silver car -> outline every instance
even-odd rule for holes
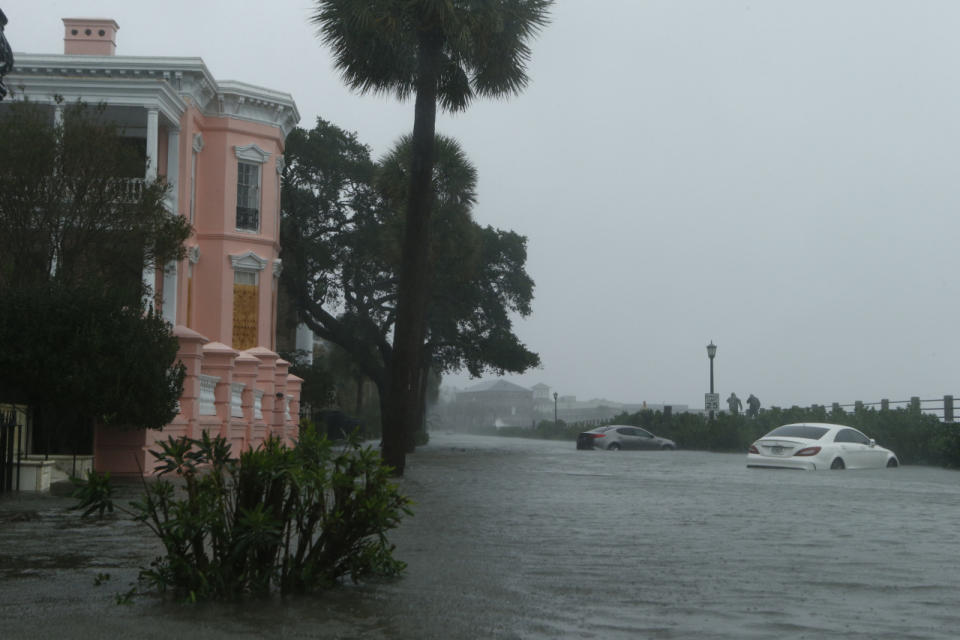
[[[673,450],[677,448],[674,441],[657,436],[642,428],[628,425],[609,425],[596,428],[579,434],[577,441],[577,449],[636,450]]]

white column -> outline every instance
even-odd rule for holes
[[[147,113],[146,159],[147,163],[145,178],[148,180],[155,180],[157,176],[158,162],[158,142],[159,120],[159,113],[157,109],[149,109]]]
[[[147,114],[146,159],[147,164],[145,174],[145,178],[149,181],[156,180],[157,174],[159,113],[157,109],[148,109]],[[155,280],[155,265],[145,265],[142,276],[144,287],[144,304],[148,307],[152,305]]]
[[[59,243],[54,243],[50,264],[50,276],[55,277],[58,271],[59,265]],[[54,125],[56,129],[60,129],[63,125],[64,115],[63,105],[59,104],[55,104],[54,111]]]
[[[179,129],[171,129],[168,131],[167,166],[167,181],[171,186],[170,194],[168,199],[171,205],[172,213],[179,214],[178,206],[179,198],[179,133]]]
[[[163,273],[163,289],[162,310],[163,318],[173,325],[176,325],[178,282],[179,263],[176,261],[171,261],[166,266]]]
[[[152,263],[144,266],[142,277],[144,288],[144,296],[143,300],[146,308],[149,308],[153,306],[155,289],[155,267]]]
[[[313,333],[305,323],[298,323],[296,330],[296,336],[295,349],[298,351],[304,351],[306,356],[304,364],[313,365],[313,348],[314,337]]]
[[[167,161],[167,181],[171,186],[167,201],[169,207],[173,215],[179,215],[178,206],[179,182],[179,130],[171,128],[168,132]],[[171,261],[165,267],[163,274],[163,290],[162,311],[164,319],[173,325],[177,324],[178,283],[179,267],[178,261]]]

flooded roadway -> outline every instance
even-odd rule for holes
[[[443,638],[955,638],[960,628],[960,473],[914,466],[891,470],[808,473],[746,470],[745,456],[691,452],[576,452],[573,443],[433,434],[431,444],[408,458],[407,476],[401,481],[417,513],[390,535],[409,570],[398,580],[341,588],[315,597],[189,607],[145,597],[119,607],[114,598],[159,551],[144,529],[124,519],[88,524],[62,509],[72,501],[55,497],[0,500],[0,638],[64,637],[69,638]],[[109,581],[94,587],[96,575],[109,573]]]

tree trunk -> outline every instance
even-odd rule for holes
[[[360,374],[355,377],[356,390],[354,418],[358,418],[360,417],[363,405],[363,394],[365,379],[364,375]]]
[[[432,180],[434,153],[437,83],[440,68],[442,39],[435,33],[420,34],[414,127],[412,137],[412,158],[399,283],[388,411],[383,417],[383,456],[385,463],[393,467],[395,475],[402,476],[405,468],[406,440],[416,427],[420,386],[420,356],[425,336],[425,315],[428,298],[430,221],[433,197]]]
[[[389,390],[390,386],[384,377],[373,379],[374,386],[377,390],[377,399],[380,411],[381,441],[381,448],[385,447],[386,435],[386,423],[384,418],[387,414],[388,408]],[[383,455],[385,461],[387,456]]]
[[[429,384],[429,365],[423,365],[420,375],[420,387],[418,392],[417,405],[417,414],[415,418],[414,427],[407,435],[406,442],[406,453],[414,453],[418,434],[426,430],[426,396]]]

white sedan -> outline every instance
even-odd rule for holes
[[[747,468],[774,468],[808,470],[827,469],[849,469],[899,467],[899,460],[893,452],[877,444],[858,430],[842,425],[823,423],[798,423],[778,427],[750,445],[747,460]]]

